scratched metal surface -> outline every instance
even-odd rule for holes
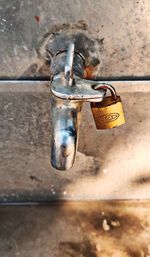
[[[44,62],[39,56],[39,50],[44,43],[47,36],[59,31],[58,29],[70,31],[74,28],[88,34],[88,36],[97,40],[100,51],[100,76],[149,76],[150,33],[150,4],[149,0],[144,0],[140,1],[134,0],[99,0],[88,1],[80,0],[72,1],[64,0],[63,2],[59,0],[54,1],[50,0],[33,0],[35,1],[27,0],[0,0],[0,77],[21,77],[47,74],[48,70],[44,68]]]
[[[116,129],[101,131],[96,131],[91,111],[88,104],[84,105],[80,129],[78,150],[75,165],[71,170],[64,172],[54,170],[50,165],[50,138],[51,132],[50,110],[49,95],[46,88],[46,93],[39,92],[1,92],[0,97],[0,126],[1,130],[0,137],[0,199],[4,201],[24,199],[32,200],[72,199],[76,200],[87,199],[150,199],[149,185],[150,181],[149,165],[150,147],[149,120],[150,118],[149,93],[126,93],[122,94],[126,118],[127,121],[125,125]]]

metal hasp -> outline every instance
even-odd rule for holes
[[[52,125],[51,148],[51,163],[54,168],[61,170],[66,170],[70,169],[73,165],[75,158],[77,148],[78,136],[78,132],[81,115],[82,106],[84,101],[102,101],[106,90],[97,91],[93,89],[91,81],[85,80],[83,79],[84,75],[84,58],[78,53],[74,49],[74,44],[70,43],[67,51],[62,51],[55,55],[52,61],[51,66],[52,79],[51,84],[51,99]]]

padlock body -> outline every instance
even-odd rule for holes
[[[121,125],[125,123],[125,120],[124,113],[120,96],[116,96],[116,98],[115,100],[113,96],[106,96],[102,102],[92,102],[91,104],[91,108],[97,129],[108,129],[116,127]]]

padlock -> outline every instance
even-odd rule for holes
[[[125,123],[125,118],[121,100],[120,96],[117,95],[115,89],[111,86],[109,85],[108,89],[110,89],[112,94],[111,96],[106,96],[103,100],[102,102],[91,102],[91,108],[97,129],[102,129],[113,128],[121,125]],[[107,88],[106,84],[105,86],[98,87],[97,89],[106,88]]]

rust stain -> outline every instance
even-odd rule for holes
[[[35,18],[35,19],[39,24],[40,20],[40,16],[36,15]]]
[[[86,68],[85,66],[84,74],[84,78],[87,79],[92,79],[94,75],[93,75],[96,69],[96,67],[94,66],[87,66]]]
[[[81,209],[77,211],[78,215],[77,219],[71,219],[73,225],[80,228],[84,237],[78,241],[72,240],[66,242],[62,242],[59,244],[59,248],[62,257],[70,256],[71,257],[105,257],[109,256],[136,257],[145,257],[149,256],[148,241],[148,237],[147,240],[143,240],[142,235],[145,230],[145,228],[149,227],[149,223],[143,223],[140,215],[133,211],[128,211],[125,205],[123,209],[121,208],[115,208],[114,203],[113,205],[105,208],[97,208],[97,210],[89,210],[85,212],[85,210]],[[72,217],[73,213],[69,216]],[[112,206],[114,210],[111,210]]]
[[[99,233],[105,234],[109,233],[110,234],[115,238],[117,238],[122,236],[125,234],[139,233],[143,230],[143,226],[141,225],[141,221],[135,215],[127,213],[123,214],[118,212],[114,213],[107,210],[108,211],[100,212],[94,212],[87,214],[89,215],[84,215],[84,220],[86,223],[86,230],[94,230]]]

